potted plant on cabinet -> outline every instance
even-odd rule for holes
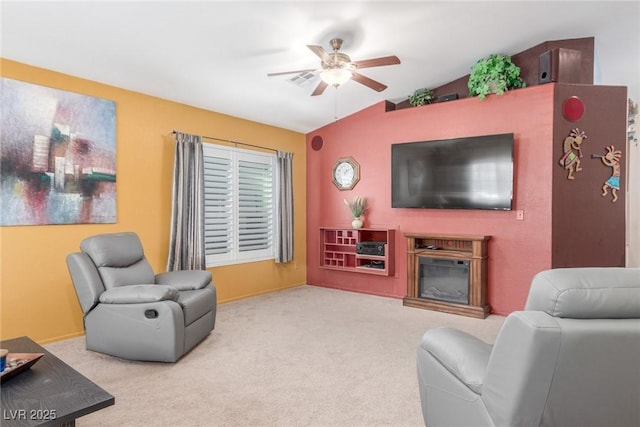
[[[409,96],[409,103],[414,107],[430,104],[434,101],[435,98],[433,90],[429,88],[420,89],[416,90],[413,94]]]
[[[520,75],[520,68],[513,63],[509,55],[493,54],[480,60],[473,67],[468,82],[469,96],[477,96],[481,100],[485,98],[487,94],[495,93],[500,95],[511,89],[522,88],[526,86]]]
[[[355,229],[361,228],[363,225],[363,219],[362,217],[366,209],[366,198],[360,196],[356,196],[350,201],[344,198],[344,203],[348,206],[351,212],[353,217],[352,226]]]

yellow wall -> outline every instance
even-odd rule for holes
[[[117,224],[28,226],[0,227],[0,339],[6,339],[26,335],[39,342],[44,343],[83,334],[82,316],[64,259],[67,254],[78,250],[80,240],[93,234],[135,230],[142,240],[147,258],[156,272],[163,271],[166,263],[170,217],[171,179],[173,164],[173,139],[169,133],[174,130],[255,144],[294,153],[294,200],[295,250],[293,263],[282,264],[266,261],[211,269],[221,303],[244,297],[304,284],[306,275],[306,164],[305,135],[291,131],[241,119],[42,69],[0,58],[0,74],[4,77],[115,101],[117,118]]]

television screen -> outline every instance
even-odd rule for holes
[[[513,159],[514,133],[452,139],[392,144],[392,208],[486,209],[499,210],[511,210],[513,194]]]

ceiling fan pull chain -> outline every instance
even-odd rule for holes
[[[338,121],[338,88],[336,85],[335,89],[334,108],[334,117],[335,121]]]

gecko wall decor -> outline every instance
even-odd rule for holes
[[[567,179],[571,180],[575,179],[574,172],[578,172],[582,170],[581,165],[581,159],[583,156],[581,146],[584,141],[587,137],[585,133],[577,128],[573,128],[567,137],[563,140],[563,155],[559,162],[568,172]]]
[[[602,197],[607,196],[609,188],[611,190],[612,202],[616,202],[618,198],[617,193],[620,188],[620,176],[621,172],[620,163],[622,156],[621,150],[616,150],[614,146],[610,144],[610,146],[605,147],[606,153],[605,155],[598,155],[592,154],[591,158],[600,158],[603,164],[611,168],[612,168],[612,174],[602,186]]]

